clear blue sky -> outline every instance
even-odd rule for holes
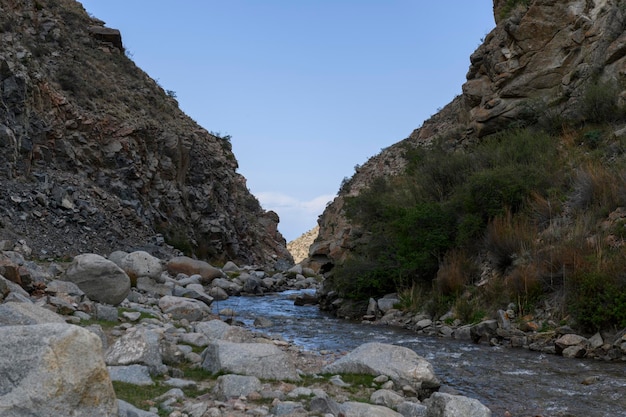
[[[289,242],[314,226],[325,205],[334,198],[344,177],[352,177],[355,165],[361,164],[384,148],[405,138],[424,121],[460,93],[469,65],[469,57],[494,25],[491,0],[184,0],[83,0],[83,4],[89,13],[121,31],[123,42],[135,62],[164,88],[175,92],[182,110],[208,130],[232,136],[233,150],[249,188],[265,209],[275,210],[281,218],[279,229]]]

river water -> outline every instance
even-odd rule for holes
[[[294,291],[257,297],[232,297],[227,300],[214,303],[215,313],[228,307],[236,312],[235,318],[251,329],[255,318],[262,317],[270,319],[274,325],[261,330],[265,333],[279,335],[286,340],[312,351],[347,352],[365,343],[374,341],[408,347],[431,362],[442,383],[464,395],[478,399],[492,410],[494,417],[502,417],[507,410],[514,416],[571,417],[626,417],[626,364],[622,362],[605,362],[590,360],[576,360],[519,349],[512,349],[419,335],[403,329],[341,320],[321,311],[315,306],[294,306],[292,298]],[[598,381],[588,385],[581,382],[589,377]]]

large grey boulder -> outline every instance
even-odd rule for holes
[[[262,387],[260,380],[256,377],[252,376],[234,375],[230,374],[218,377],[216,385],[213,390],[216,395],[223,400],[227,400],[231,398],[238,398],[241,396],[246,396],[251,393],[260,391]]]
[[[189,321],[199,321],[211,314],[211,309],[204,302],[194,299],[182,297],[170,296],[164,296],[159,300],[158,305],[161,310],[164,314],[170,314],[173,318],[178,320],[182,319],[186,319]]]
[[[31,325],[49,323],[65,323],[65,320],[59,315],[50,310],[31,303],[26,303],[8,302],[0,305],[0,326]]]
[[[118,381],[140,386],[153,385],[155,384],[151,377],[147,366],[134,364],[136,365],[120,366],[109,366],[108,370],[112,381]]]
[[[118,266],[123,269],[132,281],[136,281],[138,277],[143,277],[141,276],[149,277],[159,281],[163,268],[161,261],[157,258],[144,251],[136,251],[127,254],[119,261]]]
[[[428,399],[424,403],[427,407],[427,417],[491,417],[492,413],[489,409],[477,400],[462,396],[436,392]]]
[[[0,396],[0,416],[44,417],[55,416],[90,417],[95,416],[118,417],[118,407],[116,398],[103,357],[100,339],[94,334],[80,327],[62,323],[48,323],[25,326],[12,326],[0,327]]]
[[[114,305],[121,303],[126,297],[130,291],[131,280],[126,273],[113,262],[99,255],[93,254],[83,254],[75,257],[62,278],[63,280],[75,283],[86,294],[89,299],[103,303]]]
[[[396,409],[399,404],[405,402],[405,398],[393,391],[385,389],[381,389],[372,393],[370,397],[370,402],[377,405],[381,405],[389,408]]]
[[[345,417],[403,417],[402,414],[383,406],[357,402],[346,402],[341,405],[342,412],[341,415]]]
[[[220,320],[214,320],[199,322],[195,324],[195,331],[204,335],[210,340],[222,340],[237,343],[243,343],[252,342],[254,338],[249,331],[241,327],[236,326],[232,326]]]
[[[360,346],[345,356],[333,363],[325,366],[321,372],[326,373],[348,373],[367,374],[376,376],[385,375],[392,379],[396,385],[401,386],[408,385],[414,388],[422,397],[426,397],[433,391],[439,388],[440,383],[434,372],[432,365],[427,361],[409,348],[387,344],[373,342],[364,344]]]
[[[160,345],[160,335],[154,331],[139,327],[129,331],[111,345],[107,351],[105,357],[107,365],[112,366],[122,366],[136,364],[145,365],[150,368],[151,373],[156,374],[160,373],[164,366],[162,360]]]
[[[259,343],[235,343],[217,340],[210,343],[202,354],[202,367],[214,374],[221,372],[253,376],[262,379],[300,381],[295,365],[285,353],[273,344]]]
[[[426,417],[427,413],[427,407],[421,404],[416,403],[414,402],[406,401],[396,406],[395,410],[405,417]]]

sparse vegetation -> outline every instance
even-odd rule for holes
[[[626,162],[621,138],[615,137],[611,123],[626,120],[623,110],[618,105],[615,85],[597,82],[587,87],[575,113],[583,116],[567,120],[555,113],[550,126],[533,115],[524,126],[497,133],[462,151],[449,148],[449,142],[443,136],[429,148],[406,149],[407,170],[394,178],[378,179],[356,197],[346,197],[346,217],[360,227],[361,239],[356,240],[349,259],[333,271],[328,283],[343,296],[355,300],[398,292],[401,308],[414,311],[426,311],[436,316],[452,310],[458,319],[470,323],[513,303],[520,314],[531,314],[547,300],[562,299],[558,312],[568,323],[589,331],[626,326],[626,273],[626,259],[623,254],[624,219],[616,215],[611,221],[609,215],[626,206]],[[488,264],[492,275],[479,291],[474,287]]]
[[[505,4],[502,8],[500,14],[500,19],[504,19],[510,16],[515,9],[519,7],[519,8],[523,7],[526,8],[530,6],[532,0],[507,0]]]

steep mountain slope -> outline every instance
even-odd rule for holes
[[[245,178],[237,173],[237,163],[228,138],[221,138],[206,131],[182,112],[172,94],[165,91],[134,64],[124,53],[121,34],[104,26],[104,22],[88,16],[81,4],[73,0],[3,1],[0,7],[0,176],[3,185],[0,215],[0,233],[5,247],[11,247],[15,240],[22,239],[40,256],[66,256],[88,251],[100,252],[141,247],[157,250],[161,239],[190,254],[214,261],[234,260],[246,263],[293,263],[284,239],[277,229],[278,215],[262,210],[257,199],[247,190]],[[43,248],[53,248],[53,253],[42,252]]]
[[[287,248],[293,256],[295,263],[299,263],[307,258],[308,254],[309,248],[315,239],[318,235],[319,231],[319,226],[315,226],[314,228],[304,233],[293,241],[287,243]]]
[[[589,115],[580,113],[580,101],[588,86],[598,82],[612,83],[620,87],[622,99],[626,94],[626,35],[624,31],[626,20],[624,2],[613,0],[536,0],[532,1],[494,0],[494,15],[497,25],[471,57],[467,81],[462,87],[462,94],[402,141],[384,150],[361,166],[351,179],[344,184],[338,196],[325,210],[319,221],[320,229],[319,237],[311,247],[309,263],[315,268],[327,271],[344,262],[351,252],[367,235],[361,227],[348,221],[345,212],[346,199],[359,194],[373,184],[376,177],[390,178],[403,171],[407,163],[405,156],[407,149],[429,145],[436,139],[445,141],[450,149],[462,149],[479,142],[481,138],[517,124],[551,125],[561,120],[584,121]]]

